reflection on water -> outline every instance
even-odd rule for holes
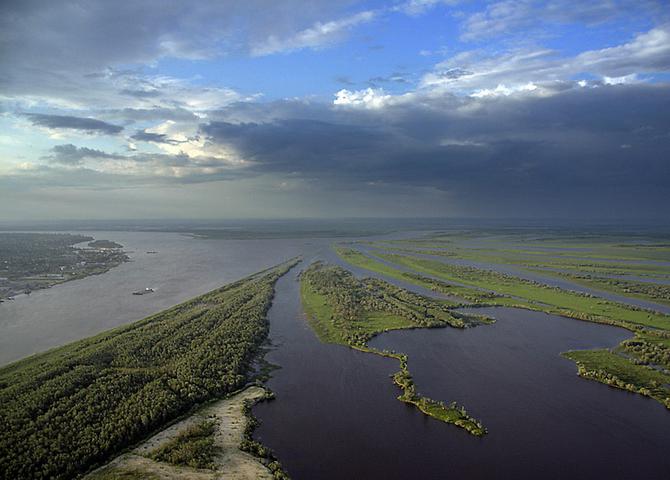
[[[426,478],[483,478],[552,479],[631,478],[668,479],[670,460],[666,454],[670,432],[670,413],[657,402],[577,377],[575,364],[558,356],[563,350],[612,346],[631,335],[624,330],[533,312],[511,309],[484,310],[498,318],[497,324],[464,330],[438,329],[389,332],[373,340],[371,345],[409,353],[409,366],[420,392],[432,398],[460,401],[489,428],[489,434],[481,439],[429,418],[395,399],[399,392],[387,377],[398,368],[396,362],[337,346],[320,344],[306,325],[299,302],[299,286],[293,274],[279,280],[276,301],[270,311],[271,337],[277,345],[267,359],[282,366],[268,384],[277,393],[277,401],[256,406],[255,412],[262,422],[256,436],[273,449],[294,479],[378,478],[391,479]]]

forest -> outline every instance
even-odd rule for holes
[[[298,261],[294,260],[220,288],[137,322],[16,362],[0,369],[0,430],[0,470],[4,479],[55,479],[68,478],[87,472],[174,419],[206,401],[223,396],[240,388],[247,382],[252,362],[268,333],[266,314],[273,298],[275,282]]]

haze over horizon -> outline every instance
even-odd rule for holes
[[[481,217],[670,220],[670,5],[667,1],[597,0],[578,4],[565,0],[475,1],[441,0],[367,1],[284,1],[166,2],[155,0],[108,2],[4,1],[0,10],[0,222],[75,219],[358,217]]]

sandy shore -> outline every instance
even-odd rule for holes
[[[242,411],[244,401],[260,398],[265,392],[261,387],[252,386],[229,398],[208,405],[191,416],[180,421],[153,436],[133,450],[116,458],[107,465],[86,476],[87,480],[136,479],[158,479],[162,480],[183,479],[231,479],[238,480],[273,479],[272,474],[257,458],[239,449],[247,421]],[[215,459],[215,468],[211,470],[177,466],[153,460],[145,456],[190,426],[205,419],[216,421],[215,443],[220,452]]]

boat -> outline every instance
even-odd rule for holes
[[[143,295],[151,293],[153,293],[155,289],[147,287],[143,290],[136,291],[131,293],[134,295]]]

